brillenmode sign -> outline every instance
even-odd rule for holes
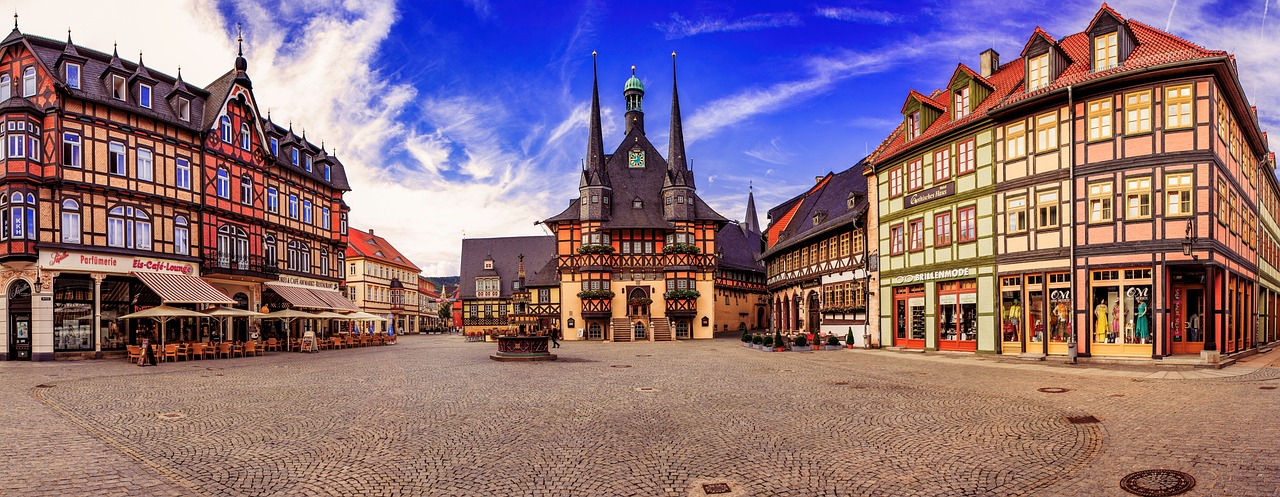
[[[904,198],[904,209],[906,209],[938,199],[954,195],[956,191],[954,182],[949,182],[929,189],[908,195]]]
[[[917,282],[928,281],[939,279],[951,279],[971,276],[977,272],[973,269],[967,268],[957,269],[935,271],[906,276],[895,276],[891,282],[895,285]]]

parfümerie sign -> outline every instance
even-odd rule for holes
[[[895,276],[891,282],[895,285],[918,282],[959,278],[967,277],[976,274],[976,270],[969,268],[955,269],[935,271],[903,276]]]
[[[948,182],[935,187],[908,195],[904,199],[904,209],[906,209],[938,199],[954,195],[956,191],[954,182]]]

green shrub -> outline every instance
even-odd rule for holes
[[[751,337],[749,333],[748,332],[744,330],[741,336],[741,341],[745,343],[749,343],[751,341]]]
[[[828,335],[827,338],[827,345],[832,346],[837,346],[841,345],[839,340],[836,336],[832,335]]]
[[[804,347],[808,346],[807,342],[807,338],[804,334],[800,334],[795,337],[794,342],[795,347]]]
[[[761,345],[763,340],[763,338],[759,335],[753,335],[751,341],[754,345]]]
[[[700,297],[700,293],[696,290],[672,290],[664,293],[664,298],[668,300],[691,299],[696,299]]]
[[[854,337],[851,327],[850,328],[849,326],[848,331],[846,338],[846,344],[851,345],[855,344]]]
[[[612,290],[585,290],[578,292],[577,296],[581,299],[611,299],[616,295]]]

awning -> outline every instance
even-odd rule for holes
[[[331,290],[319,289],[309,289],[314,295],[327,304],[328,308],[339,311],[358,311],[361,310],[339,292]]]
[[[163,273],[136,272],[131,273],[157,294],[165,304],[234,304],[237,302],[197,277],[183,274]]]
[[[306,288],[292,286],[276,283],[268,282],[265,285],[286,300],[295,308],[329,309],[330,305],[321,300]]]

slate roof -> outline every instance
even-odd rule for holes
[[[988,117],[991,113],[1067,87],[1123,73],[1135,72],[1167,63],[1228,56],[1226,52],[1206,49],[1176,36],[1131,19],[1126,20],[1104,3],[1091,22],[1090,26],[1104,15],[1112,15],[1135,36],[1136,46],[1119,67],[1091,73],[1092,49],[1087,31],[1073,34],[1056,41],[1040,28],[1034,29],[1031,39],[1043,38],[1065,54],[1070,63],[1048,86],[1029,92],[1023,91],[1025,83],[1024,58],[1018,57],[1000,66],[986,81],[995,89],[971,114],[957,121],[951,120],[950,99],[932,100],[948,109],[917,137],[907,143],[901,123],[872,154],[874,165],[886,165],[899,154],[909,150],[919,143],[927,143],[930,139]],[[909,95],[914,96],[920,93],[910,90]]]
[[[867,177],[862,173],[866,159],[848,169],[838,173],[830,173],[819,187],[812,189],[804,195],[803,201],[798,203],[790,212],[789,222],[777,232],[778,241],[769,247],[761,257],[767,257],[851,223],[855,223],[868,209],[867,188]],[[855,193],[857,200],[851,208],[848,201],[850,193]],[[824,213],[815,225],[815,213]]]
[[[410,270],[418,274],[422,270],[383,238],[374,234],[350,227],[346,252],[346,256],[348,260],[358,257],[377,260],[392,265]]]
[[[722,256],[719,261],[719,265],[735,269],[750,271],[763,272],[765,268],[763,263],[759,258],[762,247],[762,236],[758,233],[750,232],[745,225],[736,222],[732,222],[722,227],[717,233],[716,245]]]
[[[537,236],[463,239],[462,248],[460,280],[461,299],[475,299],[475,278],[482,276],[498,276],[500,280],[500,298],[511,298],[511,282],[517,280],[519,257],[523,253],[526,270],[526,286],[530,284],[529,268],[542,268],[536,274],[541,275],[549,261],[553,263],[556,256],[556,242],[554,236]],[[484,261],[491,256],[494,262],[492,270],[484,271]]]
[[[530,257],[526,254],[526,286],[531,288],[540,287],[551,287],[558,286],[560,282],[558,270],[558,262],[555,256],[550,257],[542,267],[532,272],[528,272]]]
[[[203,88],[182,80],[180,70],[177,78],[121,58],[116,54],[108,54],[72,43],[19,32],[15,28],[1,44],[24,43],[28,44],[48,75],[52,75],[59,90],[71,96],[158,120],[174,126],[201,133],[214,129],[214,120],[237,80],[246,86],[250,84],[247,75],[233,68]],[[344,164],[314,144],[293,136],[293,142],[315,156],[313,171],[307,172],[302,161],[296,169],[285,157],[285,140],[281,139],[281,147],[275,164],[324,183],[323,164],[331,165],[331,179],[327,183],[340,190],[350,191]],[[103,78],[110,71],[115,71],[129,80],[129,96],[126,102],[112,98],[109,86],[110,78]],[[71,60],[81,63],[81,89],[66,86],[65,75],[58,64],[60,60]],[[140,78],[152,83],[152,105],[149,109],[138,105],[134,82]],[[177,116],[176,95],[186,93],[191,97],[190,121],[183,121]],[[268,135],[283,139],[292,134],[262,117],[261,122]],[[18,102],[26,99],[14,98],[9,102]]]

